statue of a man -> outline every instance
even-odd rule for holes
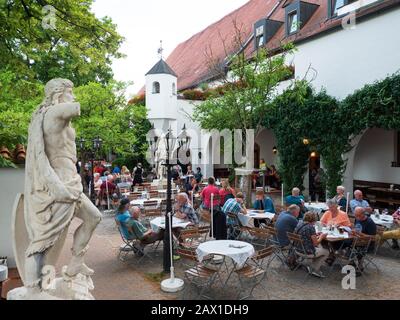
[[[43,266],[56,261],[63,246],[70,223],[75,216],[83,221],[73,235],[72,258],[66,270],[66,274],[71,277],[79,275],[90,276],[94,273],[84,262],[84,257],[88,243],[96,227],[101,220],[101,214],[98,210],[83,192],[81,180],[75,165],[77,161],[75,138],[75,131],[71,126],[71,119],[80,115],[80,104],[74,101],[73,88],[73,83],[65,79],[54,79],[45,84],[45,99],[33,115],[29,129],[29,135],[26,166],[24,209],[25,220],[30,242],[26,252],[25,268],[25,285],[30,296],[43,294],[41,283],[41,275]]]

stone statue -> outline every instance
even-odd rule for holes
[[[159,140],[158,146],[155,155],[155,159],[156,167],[158,178],[160,181],[164,181],[166,178],[166,167],[163,165],[167,156],[167,154],[164,135]]]
[[[64,79],[53,79],[45,85],[45,99],[33,115],[29,129],[28,145],[25,178],[25,193],[15,210],[15,232],[14,247],[18,267],[25,287],[16,289],[9,293],[8,299],[94,299],[88,291],[94,288],[90,277],[94,272],[84,262],[84,256],[90,239],[101,218],[100,212],[83,192],[81,180],[75,165],[77,161],[75,138],[75,131],[71,126],[71,119],[80,115],[80,104],[74,101],[72,81]],[[68,266],[64,267],[62,271],[62,277],[49,282],[47,277],[56,264],[67,234],[69,226],[74,217],[81,219],[82,223],[74,233],[72,251],[72,258]],[[75,295],[74,286],[83,288],[80,295]],[[25,221],[25,226],[21,226],[21,221]],[[23,231],[27,232],[27,236],[23,236]],[[22,211],[25,216],[20,217]],[[23,203],[24,210],[20,209]]]

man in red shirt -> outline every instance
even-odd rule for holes
[[[202,209],[206,210],[210,210],[211,206],[211,195],[214,194],[213,202],[213,206],[214,208],[218,206],[219,206],[220,202],[219,195],[219,190],[215,185],[215,178],[213,177],[209,177],[208,180],[208,186],[203,189],[201,193],[201,196],[203,201],[202,205]]]

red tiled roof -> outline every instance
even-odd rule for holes
[[[222,39],[224,39],[226,44],[230,45],[236,33],[233,23],[235,20],[243,35],[242,40],[246,41],[252,36],[254,23],[263,18],[267,17],[278,3],[280,3],[269,18],[275,20],[285,22],[285,6],[292,2],[287,0],[250,0],[249,2],[179,45],[175,49],[166,61],[178,76],[178,91],[196,86],[213,76],[209,66],[210,57],[206,54],[212,52],[212,58],[222,62],[227,56]],[[304,0],[304,2],[312,3],[320,5],[309,20],[301,29],[298,33],[289,37],[285,36],[285,25],[283,24],[266,46],[272,51],[280,48],[282,44],[289,41],[298,42],[341,25],[341,19],[328,19],[327,14],[328,0]],[[400,0],[389,0],[378,2],[374,5],[363,9],[357,13],[357,18],[400,4]],[[245,48],[245,53],[250,58],[254,52],[254,44],[251,40]],[[228,52],[229,55],[234,52]]]
[[[209,61],[209,53],[212,52],[212,59],[217,59],[222,61],[226,56],[226,54],[222,39],[224,39],[227,45],[230,46],[235,35],[233,24],[234,20],[243,34],[244,41],[252,34],[254,23],[267,15],[278,1],[274,0],[250,0],[249,2],[208,27],[204,30],[177,46],[166,61],[178,76],[178,91],[200,83],[202,79],[207,79],[210,72]]]

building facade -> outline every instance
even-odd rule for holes
[[[221,63],[226,62],[226,53],[221,42],[221,38],[227,39],[232,38],[235,32],[232,21],[241,27],[245,45],[242,49],[249,58],[261,46],[278,53],[282,43],[291,42],[296,43],[297,51],[289,60],[295,71],[294,77],[298,79],[307,78],[316,90],[325,89],[328,94],[340,100],[367,84],[371,84],[399,71],[400,67],[399,53],[400,49],[399,33],[400,27],[400,1],[357,0],[309,0],[301,1],[251,0],[245,5],[178,46],[166,61],[176,76],[176,87],[179,92],[186,89],[199,87],[203,82],[214,83],[219,81],[206,65],[212,51],[214,59],[220,59]],[[380,184],[400,184],[400,167],[394,165],[399,153],[399,134],[397,130],[390,131],[379,128],[367,129],[362,135],[353,138],[354,149],[344,156],[347,160],[347,168],[344,178],[344,184],[351,192],[357,183],[368,182]],[[210,135],[201,131],[198,125],[190,120],[193,105],[200,102],[183,100],[177,94],[169,100],[171,105],[165,106],[152,97],[149,89],[152,85],[153,76],[146,76],[146,98],[150,121],[157,123],[157,127],[165,128],[164,119],[173,119],[178,129],[185,122],[200,139],[192,142],[194,162],[208,162],[202,166],[207,176],[215,173],[213,169],[222,169],[223,165],[212,163],[219,150],[211,145]],[[278,155],[273,151],[276,141],[272,131],[265,129],[255,139],[255,160],[262,158],[270,165],[276,164]],[[323,166],[323,159],[312,159],[310,155],[310,166],[314,165]],[[159,81],[170,87],[170,83],[160,75]],[[304,184],[307,192],[309,182],[307,173]],[[280,90],[284,89],[288,83],[283,81]],[[166,116],[161,121],[156,115]]]

